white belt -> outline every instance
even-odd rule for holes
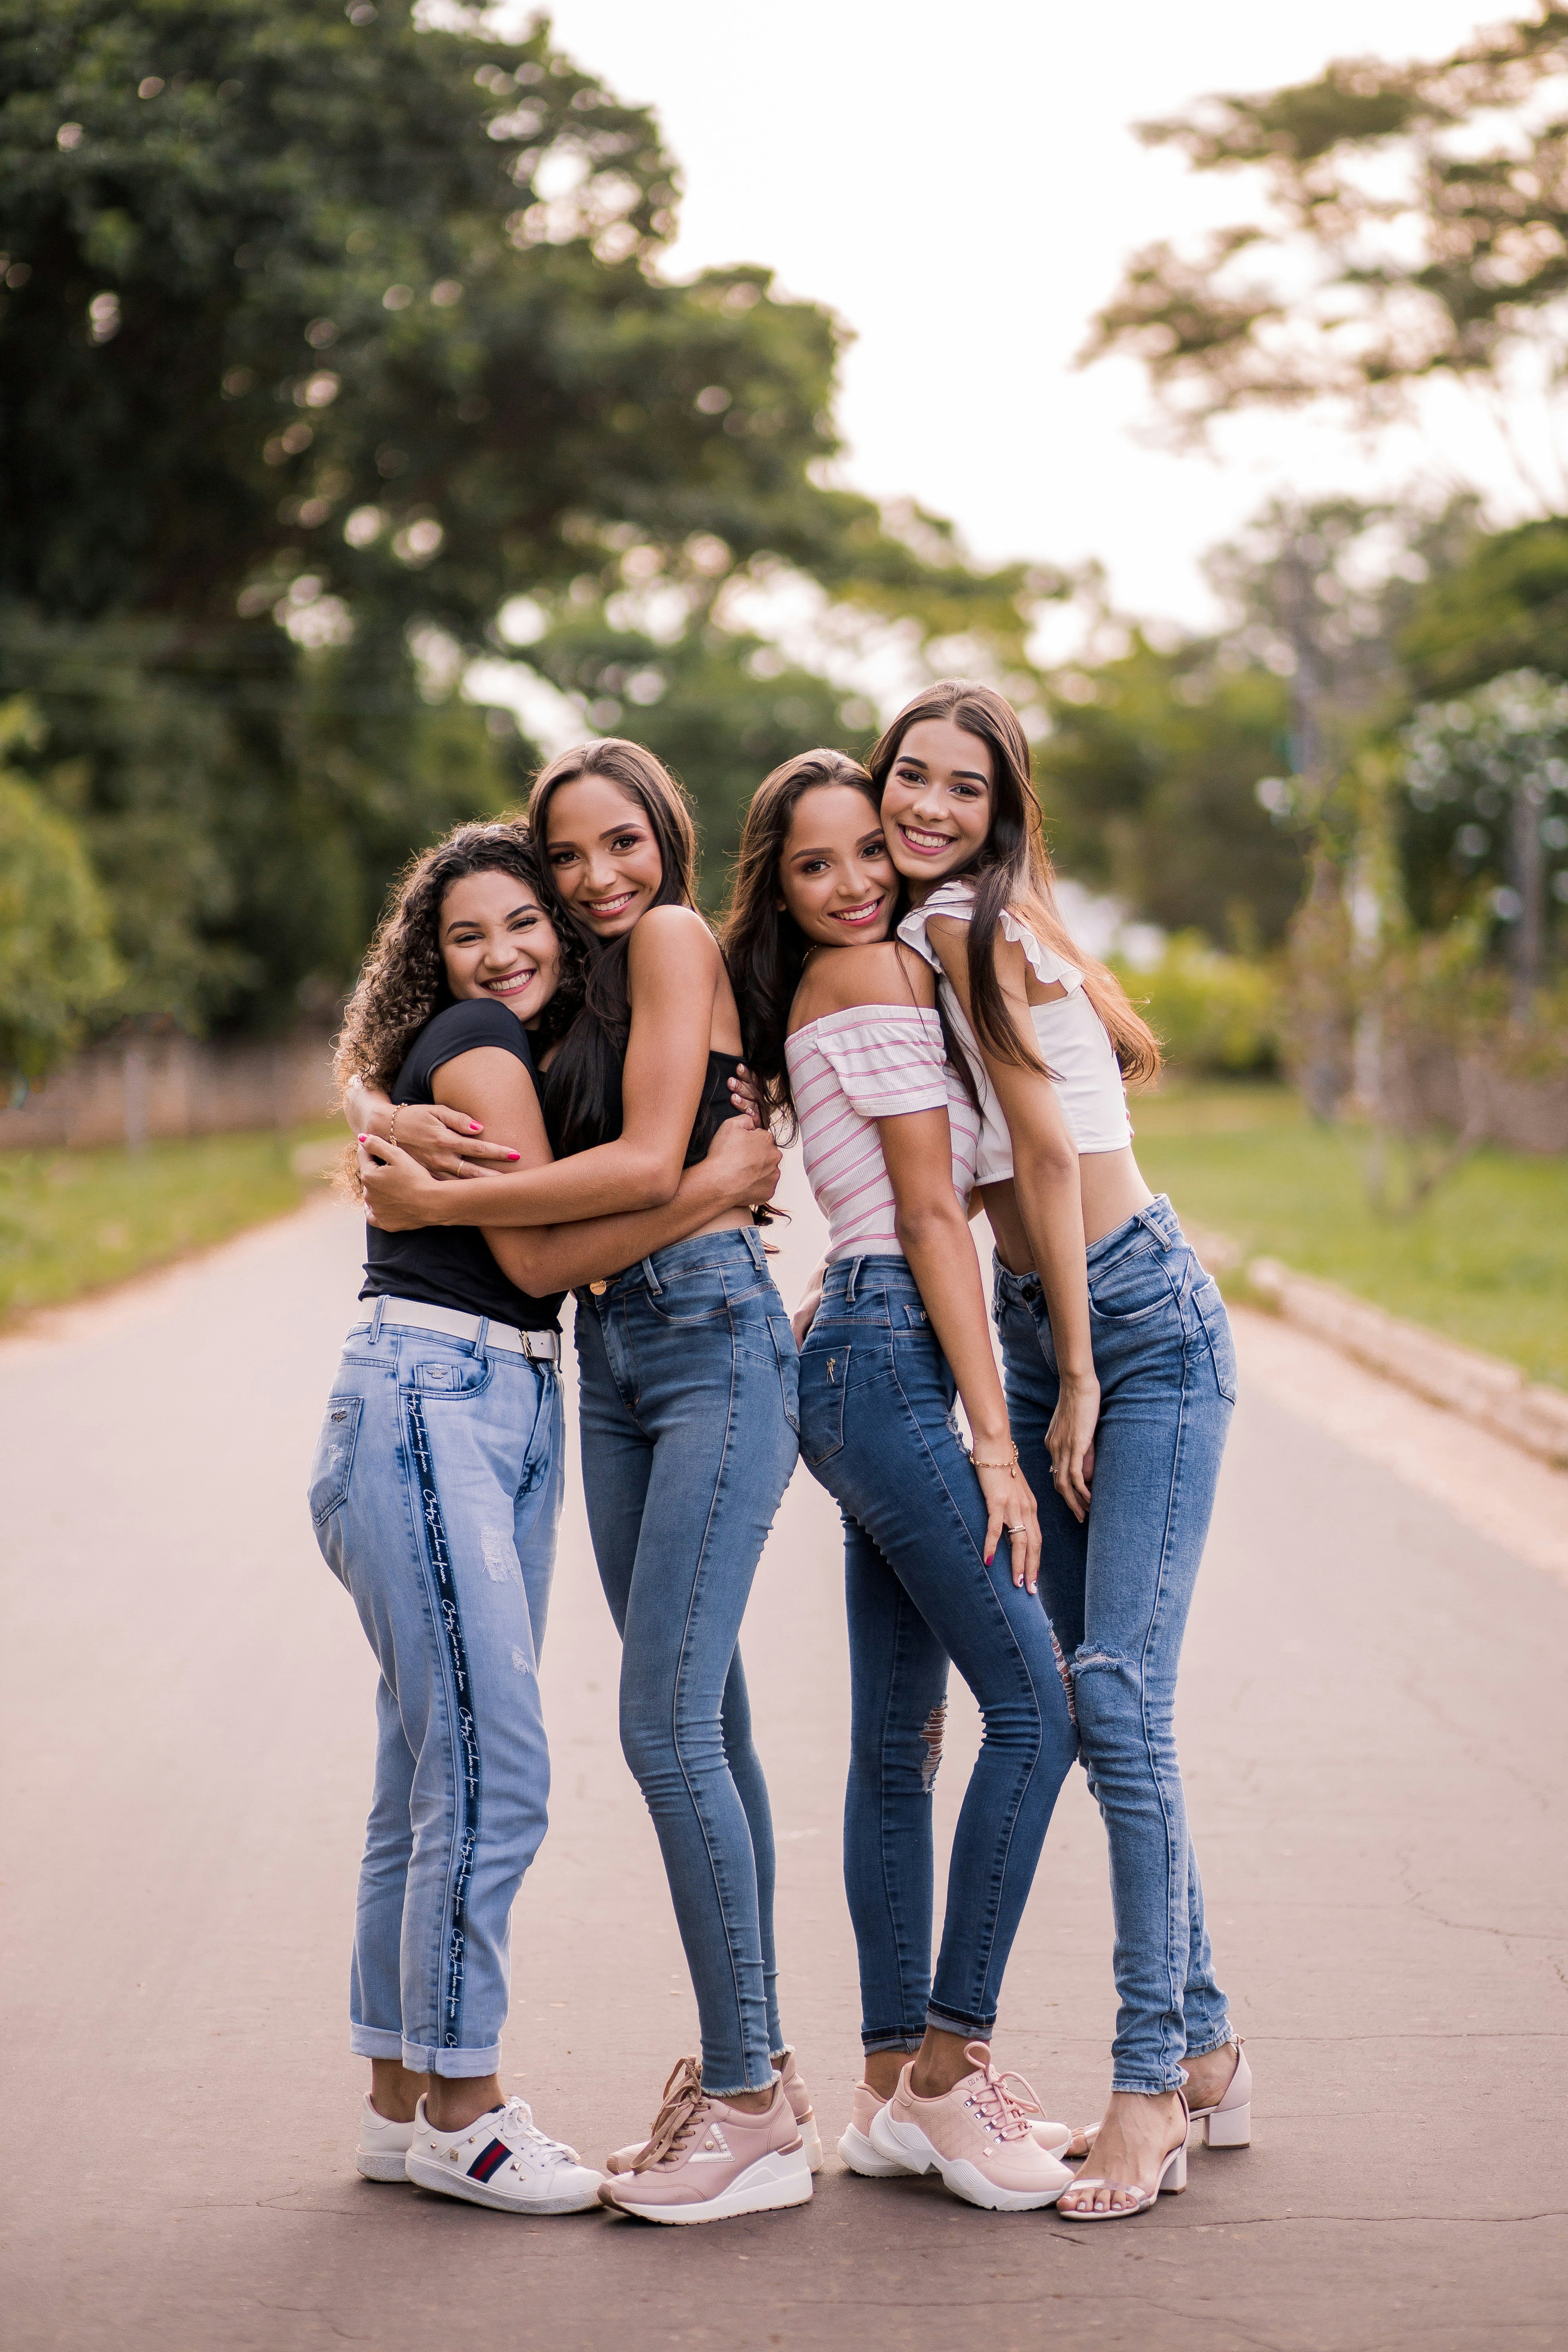
[[[560,1339],[557,1332],[527,1330],[442,1306],[385,1296],[378,1300],[361,1302],[374,1309],[379,1303],[384,1323],[433,1330],[470,1342],[477,1342],[483,1329],[486,1348],[520,1354],[533,1360],[555,1362],[560,1356]],[[369,1317],[352,1328],[354,1332],[369,1328]]]

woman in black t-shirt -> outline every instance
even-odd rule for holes
[[[771,1187],[777,1157],[766,1137],[734,1122],[664,1209],[519,1233],[436,1226],[390,1233],[368,1227],[363,1310],[348,1335],[311,1470],[310,1503],[322,1553],[353,1596],[381,1668],[375,1786],[361,1874],[351,1987],[351,2048],[372,2062],[356,2163],[369,2179],[400,2179],[503,2210],[559,2213],[595,2203],[600,2177],[537,2127],[524,2101],[503,2098],[497,2072],[507,1998],[510,1905],[544,1831],[549,1763],[536,1679],[563,1484],[558,1308],[563,1290],[676,1242]],[[520,1166],[548,1160],[533,1055],[576,1005],[572,953],[548,915],[523,826],[465,826],[415,863],[388,911],[348,1010],[339,1066],[387,1087],[395,1106],[440,1103],[483,1126]]]

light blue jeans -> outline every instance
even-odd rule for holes
[[[1010,1543],[1004,1535],[988,1567],[984,1558],[987,1514],[979,1482],[952,1420],[955,1386],[906,1259],[880,1253],[831,1262],[800,1362],[801,1444],[806,1466],[842,1507],[851,1677],[851,1758],[845,1811],[844,1873],[860,1966],[863,2045],[868,2052],[918,2049],[926,2027],[989,2041],[1003,1979],[1058,1791],[1077,1752],[1060,1662],[1041,1602],[1012,1583]],[[961,1810],[949,1866],[946,1910],[934,1980],[931,1970],[933,1895],[932,1791],[942,1745],[949,1658],[956,1664],[984,1713],[984,1735]]]
[[[1226,1998],[1215,1982],[1173,1728],[1177,1665],[1237,1390],[1235,1349],[1219,1288],[1185,1241],[1169,1201],[1162,1196],[1088,1250],[1092,1347],[1101,1397],[1088,1523],[1078,1523],[1053,1488],[1046,1439],[1060,1384],[1040,1282],[996,1267],[994,1298],[1013,1432],[1038,1504],[1043,1541],[1040,1591],[1070,1667],[1083,1762],[1107,1828],[1115,1925],[1114,1969],[1120,2000],[1111,2088],[1152,2095],[1180,2088],[1183,2057],[1201,2055],[1232,2039]]]
[[[595,1292],[576,1294],[583,1465],[590,1528],[602,1581],[623,1645],[619,1714],[623,1748],[656,1825],[700,2012],[704,2084],[717,2097],[767,2087],[784,2036],[778,2012],[773,1912],[775,1851],[766,1787],[754,1744],[737,1637],[758,1561],[796,1457],[796,1344],[756,1232],[748,1227],[697,1236],[659,1252]]]
[[[509,2000],[510,1913],[547,1825],[549,1759],[537,1679],[562,1498],[563,1407],[555,1367],[394,1322],[375,1300],[368,1325],[348,1335],[310,1473],[310,1503],[322,1555],[352,1595],[381,1670],[374,1786],[359,1887],[351,1980],[351,2050],[447,2077],[485,2076],[497,2069]]]

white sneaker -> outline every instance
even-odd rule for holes
[[[425,2098],[420,2099],[405,2162],[406,2177],[423,2188],[494,2209],[549,2215],[587,2210],[596,2205],[602,2176],[580,2164],[576,2151],[536,2128],[529,2105],[515,2095],[500,2110],[490,2110],[461,2132],[443,2134],[427,2122]]]
[[[414,2122],[399,2123],[380,2116],[367,2093],[363,2098],[359,2140],[354,2158],[356,2170],[364,2179],[379,2181],[402,2181],[406,2178],[405,2158],[416,2135]]]

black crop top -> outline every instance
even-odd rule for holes
[[[391,1234],[367,1223],[365,1281],[359,1297],[395,1296],[452,1307],[529,1330],[556,1330],[563,1293],[538,1299],[519,1289],[503,1273],[478,1228],[434,1226]],[[431,1080],[441,1066],[477,1046],[500,1046],[521,1061],[534,1085],[538,1084],[529,1034],[512,1012],[499,1003],[466,999],[435,1014],[418,1034],[390,1091],[395,1104],[435,1102]]]

